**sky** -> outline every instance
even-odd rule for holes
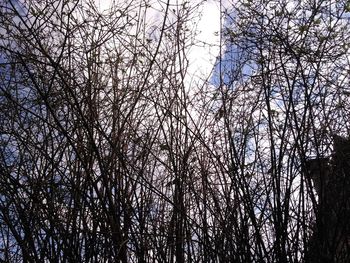
[[[220,20],[220,3],[223,7],[228,6],[228,0],[174,0],[170,0],[171,9],[176,5],[180,6],[185,3],[197,11],[192,14],[192,18],[189,22],[189,27],[193,29],[194,45],[190,45],[186,51],[189,66],[187,72],[187,78],[186,82],[196,83],[197,84],[209,78],[220,52],[220,41],[221,23],[225,22]],[[144,2],[151,3],[152,8],[148,10],[148,22],[151,24],[158,22],[163,18],[164,12],[162,13],[167,0],[148,0]],[[113,3],[118,5],[118,2],[123,3],[123,5],[131,3],[126,0],[91,0],[102,13],[107,11]],[[13,0],[13,3],[17,3],[17,0]],[[213,80],[212,84],[216,85]]]
[[[199,44],[192,47],[189,53],[189,57],[188,57],[190,66],[188,71],[189,75],[193,76],[195,79],[199,79],[203,76],[208,76],[213,68],[220,51],[219,44],[220,46],[220,7],[218,1],[208,1],[203,3],[201,10],[202,14],[198,20],[197,29],[199,33],[196,38]]]
[[[196,28],[192,28],[197,32],[194,43],[197,43],[187,50],[187,58],[189,62],[189,67],[187,72],[188,80],[195,83],[202,82],[204,77],[202,76],[209,77],[220,51],[219,45],[220,43],[220,31],[221,27],[220,14],[220,1],[216,0],[209,0],[205,1],[199,0],[193,0],[189,1],[183,0],[171,0],[170,3],[180,5],[186,1],[189,4],[194,7],[198,5],[197,11],[199,15],[193,14],[194,20],[191,20],[191,25],[196,25]],[[156,11],[156,5],[165,5],[165,1],[162,2],[157,0],[152,3],[153,10],[148,15],[150,21],[160,19],[162,14]],[[102,13],[110,7],[112,0],[94,0],[97,7],[98,7]],[[227,5],[228,0],[221,1],[221,5]]]

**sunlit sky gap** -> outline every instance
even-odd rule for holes
[[[209,77],[219,56],[220,48],[220,37],[221,27],[220,23],[223,22],[220,18],[220,3],[223,7],[221,9],[228,5],[228,1],[223,1],[211,0],[207,1],[195,0],[191,1],[181,0],[174,0],[169,3],[173,5],[180,5],[186,2],[193,6],[199,6],[196,10],[197,14],[192,15],[196,21],[191,21],[191,25],[196,25],[196,28],[192,28],[195,35],[195,45],[191,45],[187,51],[189,66],[187,73],[188,81],[196,83],[202,81],[204,77]],[[156,10],[162,10],[161,6],[165,4],[159,1],[153,1],[152,6],[153,8],[149,10],[148,18],[150,23],[162,19],[162,15]],[[110,0],[95,0],[95,3],[101,12],[105,12],[110,8],[114,1]],[[216,84],[214,80],[213,84]]]

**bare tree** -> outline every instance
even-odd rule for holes
[[[0,6],[0,260],[4,262],[303,262],[346,262],[349,254],[348,234],[339,237],[338,233],[348,233],[345,220],[348,214],[348,141],[332,135],[349,136],[349,46],[346,40],[349,36],[349,3],[345,1],[234,1],[230,4],[219,1],[222,22],[220,52],[212,74],[195,79],[191,74],[188,51],[196,45],[195,22],[200,14],[201,1],[115,1],[107,8],[100,8],[96,2],[87,0],[63,1],[3,1]],[[314,249],[324,249],[324,261],[315,261]],[[324,244],[330,240],[321,230],[335,234],[332,249]],[[337,213],[333,221],[331,214],[320,215],[332,206]],[[337,181],[328,191],[324,187],[333,180]]]

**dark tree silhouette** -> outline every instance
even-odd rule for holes
[[[308,254],[308,262],[348,262],[350,259],[350,253],[349,240],[350,234],[348,220],[350,213],[350,207],[349,203],[350,199],[349,190],[350,173],[349,166],[350,140],[334,135],[334,152],[330,158],[314,159],[308,161],[308,174],[312,181],[318,197],[318,203],[316,211],[316,220],[309,246],[310,250]]]
[[[196,24],[204,1],[150,1],[146,0],[112,1],[109,9],[101,10],[96,1],[84,0],[10,0],[0,2],[0,262],[315,262],[348,262],[349,179],[350,129],[349,81],[350,63],[349,1],[313,0],[209,1],[221,7],[220,45],[207,50],[220,50],[211,76],[205,76],[192,69],[191,49],[209,44],[198,41]]]

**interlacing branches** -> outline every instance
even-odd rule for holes
[[[81,0],[39,1],[14,0],[0,2],[0,262],[347,262],[349,247],[344,219],[348,214],[348,173],[349,141],[343,137],[349,136],[349,19],[350,5],[348,1],[171,1],[103,1]],[[212,36],[221,38],[219,47],[200,42],[197,37],[205,29],[197,28],[199,19],[210,19],[200,13],[207,4],[220,10],[222,28]],[[198,75],[201,69],[193,69],[192,52],[202,45],[210,50],[220,50],[211,75]],[[323,250],[318,259],[315,251]]]

